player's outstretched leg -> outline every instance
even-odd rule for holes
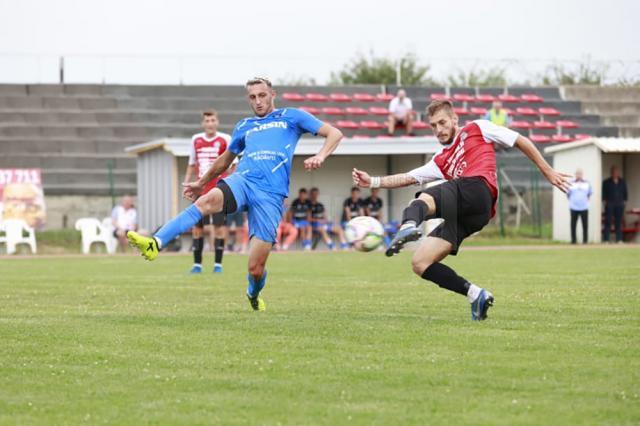
[[[209,214],[221,211],[222,209],[224,197],[222,192],[218,187],[214,189],[198,199],[196,202],[184,210],[174,218],[168,222],[152,237],[145,237],[131,231],[127,233],[127,237],[131,245],[139,250],[142,256],[151,261],[155,259],[163,245],[171,241],[179,235],[190,229],[201,220],[204,214]]]
[[[272,243],[263,241],[253,236],[250,242],[248,272],[248,276],[247,297],[253,310],[258,311],[264,311],[266,306],[262,298],[258,297],[266,284],[267,274],[265,267],[268,256],[272,247]]]
[[[439,261],[446,257],[452,250],[452,244],[444,239],[433,237],[427,237],[414,254],[412,261],[413,272],[427,280],[432,281],[440,287],[459,294],[466,296],[471,305],[471,316],[473,321],[481,321],[487,319],[487,315],[488,309],[494,304],[494,297],[490,292],[469,282],[464,278],[460,276],[452,269]]]
[[[389,257],[394,255],[400,252],[406,243],[418,240],[422,237],[422,232],[419,228],[419,226],[422,222],[430,217],[429,213],[429,208],[426,202],[423,199],[419,198],[412,201],[408,207],[403,212],[402,225],[394,237],[389,244],[385,253]]]

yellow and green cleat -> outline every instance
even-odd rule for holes
[[[127,238],[131,246],[139,250],[142,256],[147,260],[152,261],[158,256],[159,250],[157,242],[153,237],[149,237],[143,236],[133,231],[127,231]]]
[[[266,305],[264,301],[264,300],[257,296],[255,297],[250,297],[248,294],[247,296],[252,309],[256,311],[265,311],[266,309]]]

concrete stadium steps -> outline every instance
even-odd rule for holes
[[[42,180],[45,194],[52,195],[109,195],[111,188],[108,170],[80,169],[64,169],[48,168],[43,170]],[[136,169],[115,169],[113,172],[113,184],[116,195],[121,195],[125,193],[133,194],[137,193]]]
[[[18,152],[5,154],[5,160],[17,168],[39,168],[62,169],[78,169],[107,170],[110,163],[114,169],[123,170],[129,169],[134,171],[136,167],[135,157],[124,154],[106,154],[84,153],[66,153],[42,152],[37,155],[26,152]]]
[[[43,109],[50,110],[63,109],[86,110],[114,109],[118,107],[118,101],[116,98],[100,97],[92,97],[40,96],[0,96],[0,109],[8,110],[19,109]]]
[[[165,124],[151,123],[128,123],[114,124],[107,126],[96,124],[76,124],[72,125],[58,124],[40,125],[36,126],[23,123],[0,124],[0,137],[30,137],[34,138],[63,137],[74,138],[79,137],[88,138],[115,137],[124,138],[147,138],[147,140],[166,137],[182,137],[189,136],[198,131],[197,125],[174,124],[169,126]],[[224,132],[232,132],[233,124],[221,126],[220,130]]]
[[[27,137],[25,138],[6,138],[0,137],[0,149],[3,153],[22,152],[27,152],[39,155],[42,153],[93,153],[97,155],[105,154],[114,155],[119,155],[123,153],[126,147],[148,141],[148,138],[134,139],[109,138],[103,139],[81,138],[72,139],[68,138],[47,138],[39,139]],[[4,166],[9,166],[1,158],[0,163]]]

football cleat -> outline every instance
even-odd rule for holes
[[[471,303],[471,316],[473,321],[482,321],[488,318],[487,312],[489,308],[493,306],[494,298],[492,294],[484,289],[483,288],[475,301]]]
[[[214,267],[213,272],[216,273],[222,273],[223,271],[222,265],[220,264],[215,264]]]
[[[251,306],[251,308],[255,311],[264,311],[266,310],[266,306],[264,300],[259,297],[258,296],[254,297],[247,295],[247,297]]]
[[[192,274],[198,274],[202,272],[202,266],[197,264],[194,264],[189,273]]]
[[[416,226],[412,225],[404,228],[401,228],[394,237],[390,244],[385,253],[386,256],[390,257],[400,252],[406,243],[418,240],[422,237],[422,231]]]
[[[127,231],[127,238],[131,246],[137,249],[146,260],[153,261],[158,256],[159,250],[157,242],[153,237],[149,237],[143,236],[139,234],[134,231]]]

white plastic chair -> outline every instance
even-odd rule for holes
[[[81,218],[76,221],[75,225],[75,229],[81,232],[82,243],[82,250],[83,254],[89,254],[92,243],[103,243],[105,246],[108,253],[112,254],[115,252],[111,240],[113,235],[109,233],[109,229],[102,224],[98,219],[92,218]]]
[[[4,242],[6,245],[6,250],[7,254],[14,254],[16,251],[16,246],[19,244],[25,244],[29,245],[32,253],[37,254],[37,248],[35,230],[24,221],[19,219],[7,219],[2,222],[2,230],[6,234],[0,238],[0,242]],[[27,236],[23,236],[26,231]]]
[[[102,222],[103,227],[105,231],[110,239],[110,244],[107,249],[108,249],[108,253],[112,254],[116,253],[117,249],[119,243],[117,238],[114,235],[115,227],[113,226],[112,217],[105,217]]]

